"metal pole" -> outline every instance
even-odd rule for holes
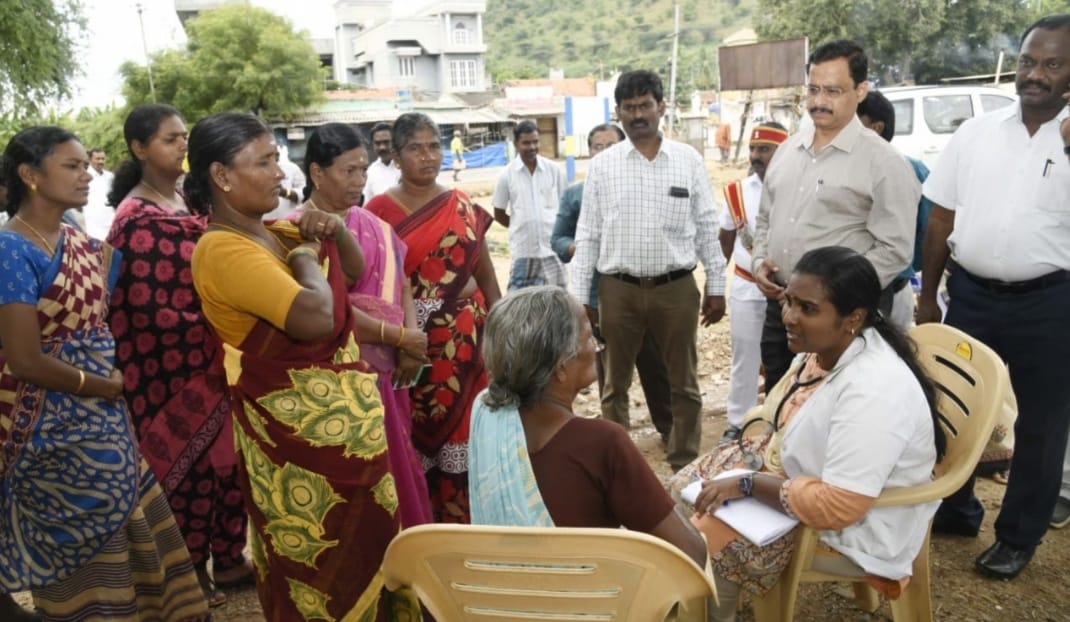
[[[669,110],[670,114],[668,124],[668,131],[669,137],[673,137],[673,132],[676,114],[676,98],[675,100],[678,49],[679,31],[679,1],[674,2],[674,27],[672,51],[670,78]]]
[[[153,103],[156,103],[156,98],[151,63],[151,59],[148,51],[143,20],[142,16],[143,10],[142,4],[139,1],[136,5],[141,33],[143,48],[146,59],[147,70],[150,92],[150,96]]]
[[[575,179],[576,174],[575,159],[575,146],[576,138],[574,135],[573,102],[573,98],[570,96],[565,98],[564,104],[565,108],[564,114],[566,142],[566,176],[568,183],[572,183]]]
[[[998,86],[1000,82],[1001,77],[1002,67],[1005,56],[1004,50],[1001,49],[999,53],[997,63],[993,84],[994,85]]]

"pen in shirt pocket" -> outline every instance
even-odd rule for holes
[[[1046,178],[1050,176],[1051,170],[1055,163],[1052,159],[1047,159],[1044,165],[1042,176]]]

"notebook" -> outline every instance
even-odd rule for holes
[[[765,546],[791,531],[799,521],[752,498],[739,498],[727,502],[714,512],[714,516],[725,522],[750,541],[759,546]],[[702,480],[691,483],[681,491],[681,499],[693,506],[702,487]],[[722,473],[713,479],[730,478],[753,471],[743,469],[734,469]]]

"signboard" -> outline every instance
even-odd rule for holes
[[[809,52],[807,38],[800,38],[718,48],[720,81],[720,91],[741,90],[754,90],[798,86],[806,83],[806,62]]]

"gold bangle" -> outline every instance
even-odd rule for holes
[[[394,348],[400,348],[401,345],[404,339],[405,331],[405,325],[399,325],[399,336]]]
[[[77,387],[74,392],[75,395],[79,395],[83,389],[85,384],[86,378],[85,372],[82,370],[78,370],[79,378],[79,382]]]
[[[385,320],[381,320],[380,325],[380,344],[386,344],[385,335]]]
[[[299,246],[291,250],[290,250],[285,259],[287,265],[291,265],[295,257],[302,255],[312,256],[313,260],[318,260],[318,256],[315,251],[308,247],[303,246]]]

